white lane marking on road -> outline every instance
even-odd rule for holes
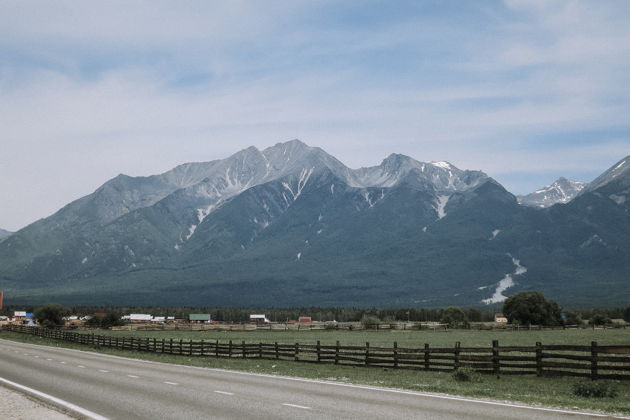
[[[171,385],[178,385],[178,383],[166,381],[163,382],[163,383]]]
[[[77,365],[78,368],[85,368],[85,366],[81,365]]]
[[[34,358],[39,358],[39,356],[38,355],[34,355]]]
[[[22,354],[27,356],[30,354],[26,353],[24,353]]]
[[[81,353],[96,357],[116,359],[131,361],[139,363],[159,365],[173,368],[175,366],[186,369],[228,373],[234,375],[253,376],[299,382],[312,383],[344,387],[370,390],[389,393],[396,393],[423,397],[499,406],[538,411],[551,412],[574,415],[581,415],[597,417],[630,420],[630,417],[610,414],[605,414],[583,411],[577,411],[558,409],[547,407],[542,407],[530,406],[521,404],[477,399],[473,399],[442,394],[433,394],[414,391],[409,391],[397,389],[335,382],[295,377],[247,372],[215,368],[206,368],[194,366],[180,365],[174,365],[166,363],[131,358],[121,356],[102,354],[94,352],[74,349],[64,349],[64,351]],[[48,348],[59,352],[60,348],[43,345],[27,344],[22,343],[22,345],[40,348]],[[0,338],[0,341],[12,344],[16,344],[16,342]]]
[[[298,405],[287,403],[283,403],[282,405],[284,406],[296,408],[305,409],[310,410],[312,408],[310,407],[309,407]]]
[[[0,381],[8,385],[39,397],[47,400],[55,404],[60,405],[68,409],[84,416],[91,419],[96,420],[109,420],[105,417],[83,408],[66,401],[25,386],[19,384],[5,379],[0,376]]]
[[[50,358],[45,359],[48,361],[52,361],[54,359]]]
[[[66,362],[64,361],[59,362],[62,364],[66,364]]]
[[[106,370],[100,369],[98,371],[102,373],[107,373],[110,371]]]
[[[139,376],[133,375],[126,375],[130,378],[139,378]]]
[[[219,394],[226,395],[235,395],[232,393],[223,391],[215,390],[214,392]]]

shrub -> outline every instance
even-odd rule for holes
[[[373,328],[375,329],[381,322],[381,321],[378,317],[370,315],[364,315],[361,320],[361,323],[365,329],[369,329]]]
[[[466,367],[461,367],[452,373],[452,377],[455,381],[462,382],[481,382],[481,378],[480,374],[473,369],[469,367],[465,366]]]
[[[577,396],[588,398],[615,398],[618,394],[617,390],[614,383],[603,381],[581,381],[573,385],[573,394]]]
[[[60,327],[64,325],[64,317],[70,313],[69,309],[63,306],[57,304],[49,303],[35,309],[34,313],[35,317],[40,325],[46,328],[56,328]]]

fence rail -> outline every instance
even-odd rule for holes
[[[23,333],[98,347],[105,347],[127,350],[202,357],[253,358],[357,366],[364,366],[446,372],[468,367],[482,373],[500,375],[575,376],[596,379],[609,379],[630,380],[630,346],[601,346],[594,342],[587,346],[571,345],[544,345],[539,342],[534,346],[500,346],[496,339],[490,347],[462,347],[458,341],[453,347],[432,347],[428,344],[418,348],[399,347],[396,341],[392,347],[375,347],[367,343],[362,346],[341,346],[338,340],[335,345],[322,345],[318,340],[316,344],[284,343],[253,343],[211,340],[184,340],[106,336],[93,334],[85,334],[59,329],[47,329],[35,326],[5,325],[4,330]]]

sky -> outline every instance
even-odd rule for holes
[[[14,231],[51,214],[73,200],[90,193],[118,173],[139,176],[160,173],[184,162],[221,159],[251,145],[261,148],[297,138],[312,146],[319,146],[352,168],[377,165],[390,153],[402,153],[422,161],[448,161],[461,169],[482,169],[515,194],[529,193],[563,176],[587,182],[630,153],[630,1],[514,0],[319,1],[240,1],[40,1],[0,0],[0,228]]]

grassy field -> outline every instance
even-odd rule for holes
[[[217,368],[345,382],[458,395],[504,401],[513,401],[574,409],[585,409],[630,415],[630,381],[613,381],[619,393],[616,398],[593,399],[577,397],[572,394],[572,385],[580,380],[568,377],[562,378],[541,378],[534,376],[509,377],[479,376],[478,381],[470,382],[455,381],[450,373],[431,372],[298,363],[289,361],[199,358],[103,349],[94,349],[81,345],[36,337],[31,335],[1,331],[0,337],[17,341],[94,351],[147,360],[212,368]],[[488,345],[494,337],[506,344],[530,344],[536,341],[555,343],[583,343],[595,340],[604,344],[630,343],[630,330],[582,330],[577,331],[529,332],[495,332],[461,331],[445,333],[421,332],[400,333],[396,332],[345,332],[325,331],[277,333],[261,332],[134,332],[134,336],[232,340],[293,342],[320,341],[329,343],[338,340],[348,343],[360,344],[366,341],[381,345],[389,344],[395,341],[409,345],[428,342],[435,346],[451,345],[456,341],[461,341],[463,345]],[[108,334],[129,336],[130,331],[110,332]]]
[[[308,344],[315,343],[319,340],[322,345],[334,344],[338,339],[342,345],[362,345],[368,342],[373,346],[391,346],[395,340],[400,347],[423,347],[425,342],[434,347],[451,347],[458,341],[465,347],[490,347],[493,340],[498,340],[500,345],[515,345],[532,346],[538,341],[544,344],[563,344],[588,345],[593,341],[597,341],[599,345],[630,345],[630,329],[568,329],[570,330],[536,331],[503,331],[451,330],[447,332],[390,330],[386,331],[309,330],[299,331],[178,331],[121,331],[99,330],[95,334],[143,338],[213,340],[254,343],[263,342],[293,343],[297,342]]]

